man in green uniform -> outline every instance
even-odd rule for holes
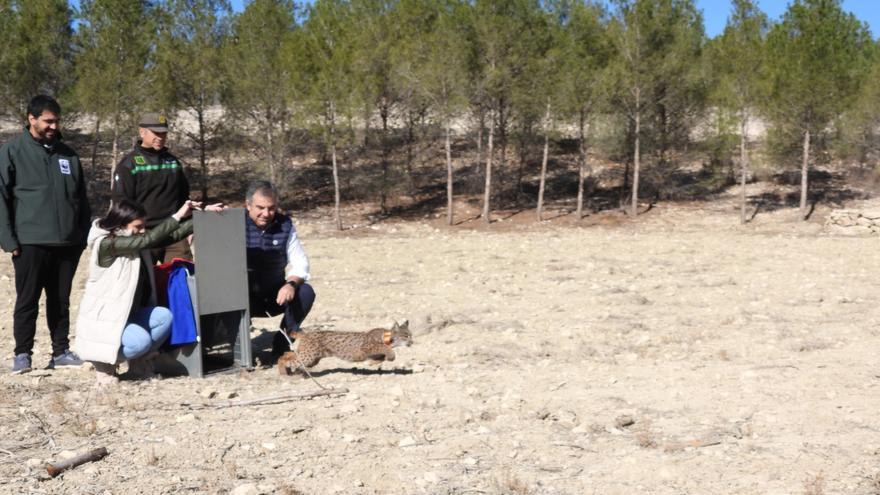
[[[147,113],[142,116],[139,123],[139,139],[133,150],[124,156],[115,168],[112,184],[112,197],[114,201],[124,198],[135,202],[143,206],[147,212],[146,226],[149,230],[178,210],[189,197],[190,189],[181,161],[167,149],[168,121],[165,116],[157,113]],[[166,247],[153,250],[153,259],[159,262],[168,261],[175,257],[192,258],[187,241],[184,240]]]
[[[87,238],[91,214],[86,194],[85,182],[78,155],[61,141],[60,124],[60,105],[50,96],[40,95],[33,98],[28,105],[28,124],[25,131],[0,148],[0,237],[0,247],[11,254],[15,273],[16,299],[13,316],[13,330],[15,342],[13,373],[23,373],[32,369],[32,356],[41,292],[46,292],[46,317],[52,341],[53,356],[48,367],[78,366],[83,363],[69,348],[69,301],[73,277]]]

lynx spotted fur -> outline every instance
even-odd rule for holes
[[[396,359],[393,347],[408,347],[413,343],[407,320],[402,324],[395,323],[391,329],[376,328],[365,332],[351,332],[329,331],[307,332],[298,334],[295,343],[295,351],[286,352],[278,359],[277,366],[279,374],[288,375],[293,371],[300,371],[303,367],[310,368],[314,366],[323,358],[334,357],[353,362],[361,362],[367,360],[379,363]]]

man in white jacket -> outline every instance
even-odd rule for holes
[[[249,185],[246,194],[247,215],[246,220],[247,257],[250,310],[252,316],[272,316],[284,314],[281,327],[293,339],[300,330],[300,325],[310,311],[315,299],[315,292],[309,284],[309,260],[297,235],[295,227],[290,217],[278,211],[278,194],[276,188],[268,181],[256,181]],[[273,342],[273,354],[279,355],[288,349],[289,343],[279,331]]]

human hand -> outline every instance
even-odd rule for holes
[[[179,221],[191,215],[192,210],[201,208],[201,202],[187,200],[174,215]]]
[[[204,211],[219,212],[221,212],[227,208],[222,202],[212,204],[204,207]]]
[[[276,304],[282,306],[293,300],[295,297],[296,292],[296,288],[289,284],[285,283],[278,292],[276,299]]]
[[[12,257],[15,258],[21,255],[21,251],[18,247],[11,252]]]

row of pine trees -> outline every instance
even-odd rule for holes
[[[339,216],[341,151],[365,146],[375,150],[379,176],[375,197],[385,212],[397,169],[411,167],[411,155],[399,160],[399,151],[430,135],[443,142],[447,179],[447,221],[453,223],[454,142],[465,138],[475,143],[483,183],[482,218],[489,222],[493,198],[493,171],[513,168],[512,146],[518,141],[542,147],[536,212],[541,219],[552,144],[564,138],[577,143],[577,217],[581,219],[597,133],[612,136],[625,169],[628,211],[635,216],[646,169],[671,172],[697,138],[714,133],[736,138],[720,149],[736,167],[742,186],[741,221],[746,221],[746,191],[751,149],[747,129],[755,121],[769,124],[765,139],[781,157],[796,157],[801,185],[800,214],[806,218],[810,171],[818,160],[839,159],[862,166],[876,157],[880,102],[880,71],[876,45],[866,25],[842,9],[840,0],[793,0],[780,20],[771,22],[754,0],[733,0],[725,30],[713,39],[706,38],[701,13],[692,0],[320,0],[303,4],[287,0],[251,0],[239,14],[224,0],[82,0],[76,11],[64,0],[0,0],[0,115],[19,117],[28,98],[39,91],[59,96],[66,107],[93,117],[95,143],[100,135],[112,143],[112,162],[117,161],[121,138],[130,134],[137,115],[146,109],[189,113],[197,124],[188,135],[205,178],[211,154],[232,127],[257,150],[271,180],[283,179],[293,143],[307,137],[320,145],[332,169],[338,227],[343,227]],[[522,161],[516,176],[522,181]]]

